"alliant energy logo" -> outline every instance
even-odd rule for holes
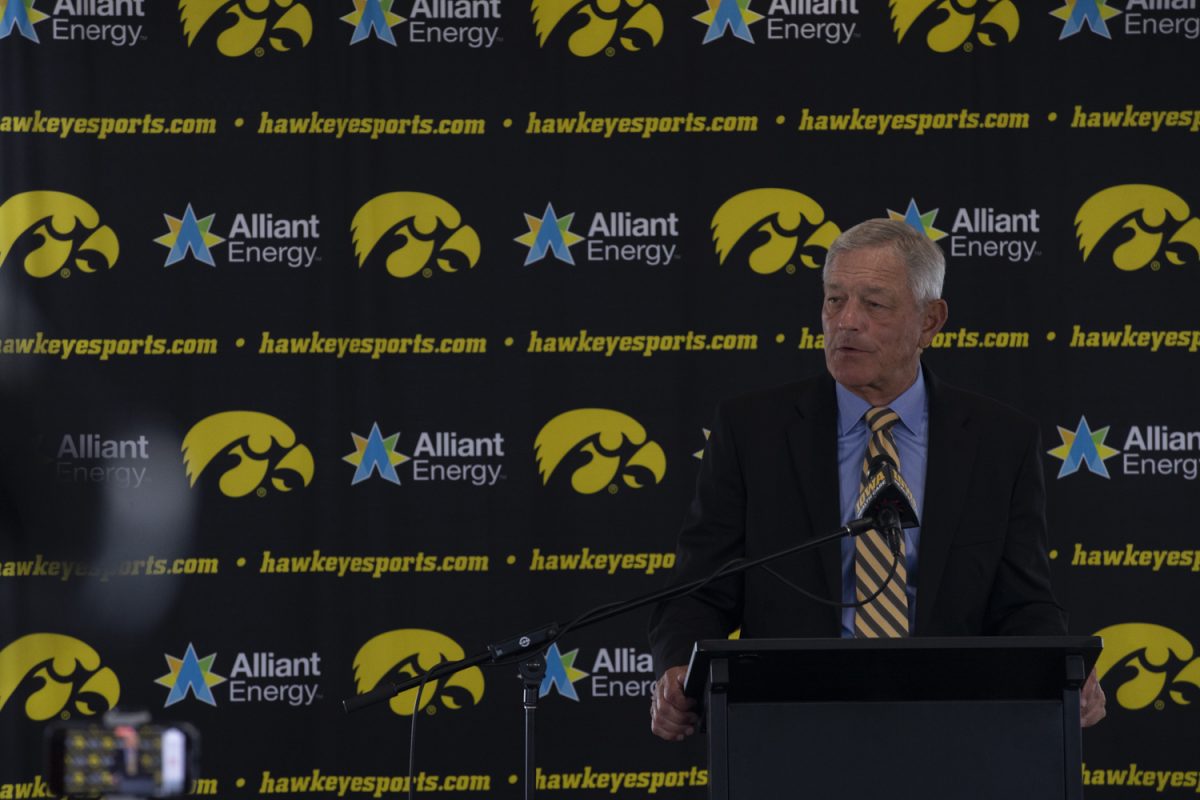
[[[189,643],[182,658],[165,655],[169,672],[154,681],[169,690],[164,706],[168,707],[184,700],[190,694],[199,701],[216,707],[217,701],[212,688],[224,683],[227,701],[234,704],[254,703],[285,704],[293,707],[310,706],[318,697],[322,657],[316,652],[302,656],[281,656],[272,651],[250,651],[237,653],[228,677],[216,674],[213,669],[217,653],[199,658],[193,644]]]
[[[213,230],[215,213],[199,218],[190,202],[181,217],[163,214],[169,231],[153,241],[169,249],[164,266],[169,267],[190,256],[194,261],[213,267],[218,264],[211,248],[224,243],[224,259],[230,264],[274,266],[280,265],[292,268],[309,268],[319,259],[320,222],[315,214],[300,218],[286,218],[270,212],[239,212],[234,214],[232,226],[224,238]]]
[[[760,188],[746,191],[733,196],[718,208],[711,223],[716,252],[721,266],[731,261],[736,264],[746,263],[756,273],[764,275],[784,271],[792,275],[797,269],[797,263],[807,269],[818,269],[823,265],[825,253],[841,231],[826,215],[819,203],[807,195],[790,189],[776,188]]]
[[[486,436],[466,436],[454,431],[423,431],[416,434],[414,449],[410,455],[397,451],[399,432],[384,437],[376,421],[367,437],[351,433],[356,450],[342,459],[356,468],[350,485],[357,485],[375,475],[395,485],[403,485],[396,466],[407,465],[409,480],[420,483],[468,482],[474,486],[493,486],[504,477],[505,444],[503,435],[497,432]]]
[[[539,690],[539,696],[544,697],[552,692],[574,701],[581,701],[579,687],[585,688],[584,696],[594,699],[624,698],[629,697],[639,698],[652,696],[654,684],[652,655],[648,652],[640,652],[634,647],[600,648],[590,662],[590,672],[579,668],[579,648],[562,654],[555,643],[546,651],[546,673]]]
[[[149,458],[149,442],[145,434],[132,439],[119,439],[107,438],[97,433],[63,434],[57,449],[54,462],[55,477],[60,484],[93,484],[138,489],[147,481],[147,465]]]
[[[399,7],[394,0],[353,0],[354,11],[340,19],[355,27],[349,43],[356,44],[372,36],[395,47],[397,30],[409,44],[420,45],[432,44],[463,45],[474,49],[490,48],[500,41],[501,0],[412,0],[407,18],[395,12]]]
[[[1050,12],[1050,15],[1062,21],[1059,40],[1071,37],[1085,30],[1103,38],[1112,39],[1114,30],[1126,36],[1147,36],[1178,37],[1189,40],[1200,39],[1200,12],[1196,0],[1123,0],[1122,8],[1109,4],[1120,0],[1066,0],[1065,5]]]
[[[1081,467],[1094,474],[1104,478],[1110,478],[1109,468],[1124,477],[1176,477],[1195,482],[1200,476],[1200,431],[1177,430],[1169,426],[1156,424],[1131,426],[1126,433],[1121,450],[1108,446],[1105,441],[1111,431],[1109,426],[1093,430],[1084,416],[1074,431],[1058,426],[1062,444],[1047,453],[1063,462],[1057,477],[1061,479],[1080,471]],[[1119,455],[1119,459],[1106,466],[1107,461]]]
[[[51,40],[58,42],[98,42],[117,47],[132,46],[143,40],[144,0],[54,0],[51,15],[38,10],[32,0],[0,0],[0,40],[15,32],[36,44],[41,42],[36,25],[48,19],[51,23],[41,29],[44,33],[48,28]]]
[[[1121,708],[1137,711],[1153,706],[1157,710],[1164,709],[1168,700],[1177,705],[1193,705],[1200,700],[1200,658],[1195,657],[1195,648],[1184,636],[1168,627],[1150,623],[1138,622],[1112,625],[1094,633],[1104,639],[1104,649],[1096,664],[1097,676],[1102,680],[1108,677],[1122,682],[1114,695]]]
[[[267,495],[269,486],[282,492],[309,485],[315,472],[312,454],[306,446],[299,443],[293,430],[279,419],[261,412],[237,410],[218,413],[205,418],[192,427],[184,438],[182,448],[189,484],[194,487],[204,471],[220,474],[218,485],[222,493],[230,497],[239,498],[254,493],[261,498]]]
[[[366,202],[354,215],[351,228],[358,264],[361,269],[377,252],[384,254],[387,272],[395,278],[407,278],[419,274],[427,278],[434,274],[434,267],[444,273],[453,273],[474,267],[478,263],[481,252],[480,239],[474,228],[465,224],[458,210],[441,198],[426,193],[403,191],[382,194]]]
[[[203,46],[215,41],[216,49],[225,56],[240,57],[252,52],[259,57],[265,55],[267,46],[280,53],[305,47],[313,36],[313,18],[302,0],[179,0],[181,22],[188,48],[200,41]]]
[[[211,688],[225,682],[226,678],[215,673],[212,668],[217,654],[210,654],[202,658],[198,657],[193,644],[189,642],[182,658],[164,654],[169,669],[168,673],[156,679],[155,683],[168,689],[168,693],[163,707],[169,707],[186,699],[189,693],[198,701],[213,706],[217,704]]]
[[[110,227],[101,224],[99,213],[87,202],[73,195],[56,191],[32,191],[15,195],[0,204],[0,267],[21,262],[26,273],[34,278],[44,278],[56,274],[66,277],[72,274],[72,268],[86,274],[113,268],[119,255],[119,244],[115,233]]]
[[[639,215],[627,210],[598,211],[591,214],[585,238],[569,230],[577,214],[556,215],[552,203],[548,203],[541,219],[525,213],[525,220],[530,230],[513,240],[530,248],[523,265],[527,266],[543,259],[551,253],[558,260],[574,266],[575,260],[570,247],[582,243],[582,258],[587,263],[599,265],[642,264],[653,267],[665,265],[679,258],[679,217],[674,211],[657,215]]]
[[[1180,196],[1166,189],[1148,184],[1123,184],[1103,189],[1090,197],[1082,204],[1075,218],[1076,234],[1085,263],[1095,256],[1097,261],[1108,261],[1122,271],[1136,271],[1148,266],[1155,270],[1161,268],[1163,259],[1175,266],[1200,263],[1200,218],[1193,216],[1188,203]]]
[[[606,489],[611,493],[618,491],[617,479],[630,488],[639,489],[662,480],[666,470],[665,454],[660,445],[650,439],[644,427],[630,416],[614,410],[582,407],[558,415],[545,424],[535,439],[535,455],[544,486],[548,484],[554,474],[570,474],[570,486],[580,494],[594,494]]]
[[[954,215],[948,242],[948,255],[952,258],[1002,258],[1012,263],[1028,263],[1037,252],[1037,236],[1040,232],[1040,213],[1035,207],[1025,211],[1001,211],[989,206],[977,207],[960,207]],[[932,226],[940,210],[922,213],[918,210],[915,199],[911,199],[904,214],[888,209],[890,219],[904,221],[915,229],[926,234],[933,241],[943,240],[948,234]]]
[[[353,663],[356,692],[362,694],[371,691],[383,680],[398,682],[421,677],[439,664],[465,658],[465,652],[457,642],[442,633],[423,629],[398,629],[377,635],[364,644],[356,654]],[[415,710],[434,714],[438,708],[457,711],[480,702],[484,694],[484,674],[478,667],[470,667],[446,678],[428,680],[418,701],[416,688],[397,694],[388,703],[394,714],[411,717]]]
[[[1017,35],[1020,23],[1019,11],[1012,0],[889,0],[893,25],[899,43],[903,43],[906,37],[918,38],[923,32],[926,45],[935,52],[946,53],[961,49],[967,52],[972,51],[976,43],[989,47],[1012,42]]]
[[[117,706],[120,693],[120,685],[116,674],[102,663],[101,657],[93,648],[79,639],[56,633],[32,633],[17,639],[0,650],[0,711],[4,711],[10,702],[24,701],[22,710],[29,719],[38,722],[58,717],[64,719],[73,715],[94,716]]]
[[[661,40],[664,28],[663,16],[653,0],[532,0],[531,7],[535,31],[540,47],[545,47],[551,39],[558,41],[565,37],[570,52],[576,56],[589,57],[603,53],[609,56],[615,55],[618,47],[626,51],[635,52],[656,46]]]
[[[765,19],[765,24],[757,28],[766,41],[792,41],[819,42],[832,45],[844,45],[858,35],[858,0],[773,0],[759,3],[766,12],[761,14],[748,8],[753,0],[706,0],[709,9],[693,18],[707,26],[703,41],[705,45],[729,34],[748,43],[755,43],[750,25]]]

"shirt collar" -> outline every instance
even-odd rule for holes
[[[888,406],[900,417],[900,421],[912,433],[920,436],[926,418],[927,394],[922,369],[919,368],[915,382]],[[838,410],[838,434],[843,437],[860,422],[871,407],[869,403],[835,381]]]

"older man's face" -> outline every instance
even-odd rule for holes
[[[919,307],[907,281],[907,268],[892,247],[885,246],[848,251],[839,255],[826,276],[822,314],[827,368],[837,382],[875,406],[887,405],[914,382],[919,364],[920,349],[929,345],[946,320],[947,306],[939,299]]]

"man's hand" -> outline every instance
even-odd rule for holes
[[[1094,668],[1081,688],[1080,707],[1081,725],[1086,728],[1096,724],[1105,717],[1106,696],[1098,680]]]
[[[654,734],[666,740],[679,741],[692,734],[699,720],[697,715],[691,710],[695,705],[695,700],[684,695],[684,681],[687,670],[687,666],[676,666],[666,670],[663,675],[656,683],[651,706],[651,729]]]

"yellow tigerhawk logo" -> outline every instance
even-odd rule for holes
[[[397,682],[420,677],[443,662],[463,659],[465,654],[461,646],[447,636],[431,630],[417,629],[400,629],[379,634],[368,641],[356,654],[353,664],[357,694],[363,694],[374,689],[385,677]],[[422,710],[435,701],[447,710],[457,710],[479,703],[484,693],[484,676],[479,667],[470,667],[441,680],[430,680],[423,689],[416,710]],[[388,703],[392,711],[400,716],[412,716],[417,689],[413,688],[393,697]]]
[[[216,468],[224,470],[219,480],[219,487],[222,493],[230,497],[243,497],[257,490],[260,497],[266,494],[268,481],[275,489],[285,492],[311,482],[314,472],[314,458],[306,446],[297,442],[297,437],[290,427],[278,419],[264,413],[251,411],[227,411],[208,416],[192,427],[183,440],[182,450],[190,485],[194,486],[203,471],[214,461],[219,461]]]
[[[101,267],[109,269],[115,265],[119,252],[119,244],[113,229],[101,224],[98,212],[89,204],[78,197],[60,191],[31,191],[15,195],[0,205],[0,268],[17,252],[24,253],[23,265],[27,274],[39,278],[45,278],[67,268],[68,262],[81,272],[92,273]]]
[[[34,633],[22,637],[0,650],[0,710],[24,688],[24,710],[29,719],[41,722],[61,715],[65,718],[74,712],[87,717],[115,708],[121,689],[116,674],[109,668],[102,665],[100,655],[83,641],[64,635],[53,633]]]
[[[1172,629],[1152,623],[1126,623],[1107,627],[1094,634],[1104,639],[1104,648],[1096,664],[1098,678],[1103,679],[1110,671],[1117,670],[1120,676],[1128,679],[1117,689],[1116,699],[1124,709],[1139,710],[1154,704],[1161,708],[1164,694],[1177,704],[1186,705],[1200,698],[1200,658],[1194,658],[1194,648],[1188,640]]]
[[[471,269],[478,262],[481,252],[480,238],[473,228],[463,224],[460,213],[446,201],[429,194],[405,191],[382,194],[370,200],[359,209],[352,221],[352,235],[360,269],[383,238],[388,237],[387,247],[392,247],[386,258],[387,272],[398,279],[415,275],[434,263],[444,272],[452,273],[464,266]]]
[[[1111,187],[1096,193],[1083,203],[1075,218],[1076,232],[1083,258],[1086,262],[1102,241],[1109,239],[1114,266],[1125,271],[1139,270],[1163,256],[1174,266],[1200,260],[1200,218],[1193,216],[1186,201],[1169,190],[1146,184],[1125,184]]]
[[[657,45],[662,38],[664,26],[662,14],[654,4],[645,0],[532,0],[533,20],[540,47],[544,47],[552,32],[569,16],[571,21],[566,24],[572,31],[568,39],[568,49],[579,57],[591,57],[609,48],[615,38],[626,51],[637,51]]]
[[[926,17],[932,22],[936,13],[940,14],[940,20],[926,34],[926,43],[934,52],[947,53],[962,47],[969,50],[968,40],[974,35],[976,41],[987,47],[1014,41],[1019,29],[1019,12],[1012,0],[889,0],[892,19],[898,42],[902,42],[920,16],[932,7],[936,10]]]
[[[234,57],[243,56],[261,45],[265,39],[275,51],[285,51],[306,46],[312,37],[313,21],[309,10],[297,0],[178,0],[184,32],[189,48],[202,29],[219,15],[219,21],[214,21],[212,26],[222,28],[216,38],[217,48],[223,55]]]
[[[638,489],[651,482],[660,483],[666,471],[666,456],[660,445],[649,439],[645,428],[630,416],[614,410],[591,408],[583,408],[565,412],[551,419],[539,432],[535,441],[535,453],[544,486],[555,471],[566,460],[568,469],[572,469],[571,486],[580,494],[593,494],[613,485],[618,475],[629,488]]]
[[[720,264],[724,265],[731,252],[752,230],[754,248],[749,255],[748,262],[751,269],[758,274],[773,274],[788,265],[800,249],[799,261],[806,267],[812,269],[821,268],[825,253],[841,232],[837,225],[826,218],[824,210],[815,200],[797,191],[779,188],[762,188],[745,191],[730,198],[716,211],[711,224],[716,251]]]

